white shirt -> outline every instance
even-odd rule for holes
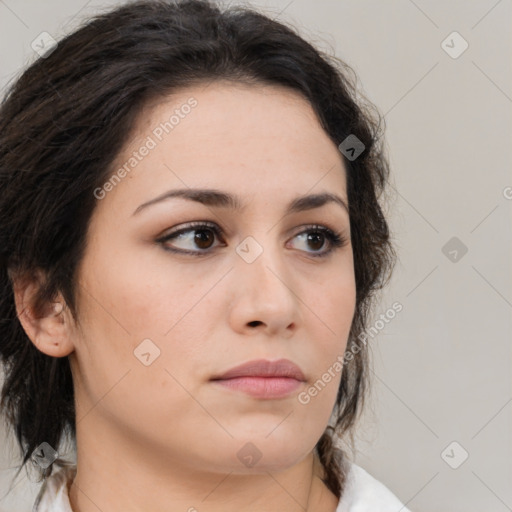
[[[368,473],[361,467],[351,462],[350,470],[344,492],[335,512],[411,512],[387,487]],[[33,512],[73,512],[69,502],[68,489],[76,473],[76,466],[65,468],[60,468],[45,480],[38,494],[34,505]]]

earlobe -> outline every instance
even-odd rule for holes
[[[39,316],[34,308],[34,302],[35,294],[38,284],[32,282],[26,283],[16,282],[13,286],[16,309],[18,318],[27,335],[38,350],[52,357],[63,357],[69,355],[74,349],[70,334],[70,325],[68,316],[64,307],[64,302],[59,295],[60,301],[47,304]]]

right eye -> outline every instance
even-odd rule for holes
[[[211,252],[212,243],[216,237],[220,238],[222,233],[220,228],[216,225],[209,222],[199,221],[185,224],[179,229],[173,231],[158,239],[157,242],[161,243],[165,249],[172,252],[197,256],[205,255]],[[178,241],[186,246],[183,248],[176,248],[174,243],[170,248],[168,242],[171,240]],[[194,250],[193,245],[195,244],[200,250]]]

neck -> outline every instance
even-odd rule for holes
[[[96,429],[94,437],[77,429],[77,470],[75,478],[69,488],[70,502],[73,512],[111,512],[122,510],[126,512],[145,511],[159,512],[178,511],[238,512],[243,509],[258,512],[280,511],[299,512],[335,511],[339,501],[322,482],[323,468],[316,455],[312,451],[297,464],[285,470],[277,472],[263,469],[258,473],[243,474],[206,468],[199,462],[176,460],[170,453],[166,459],[146,446],[142,446],[128,439],[120,439],[119,433],[110,436],[107,429]]]

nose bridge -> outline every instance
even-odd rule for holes
[[[283,309],[294,305],[294,294],[291,289],[285,258],[284,249],[275,241],[271,229],[269,233],[262,232],[254,236],[248,236],[236,247],[236,253],[240,259],[237,263],[245,289],[244,293],[258,298],[258,302],[263,301],[268,305],[275,303],[276,307]]]
[[[301,323],[300,301],[294,292],[293,268],[287,260],[286,250],[276,230],[268,229],[268,223],[260,229],[251,230],[235,248],[236,254],[233,255],[232,264],[233,286],[230,291],[229,321],[233,329],[242,334],[251,334],[262,329],[267,335],[282,338],[291,336]]]

